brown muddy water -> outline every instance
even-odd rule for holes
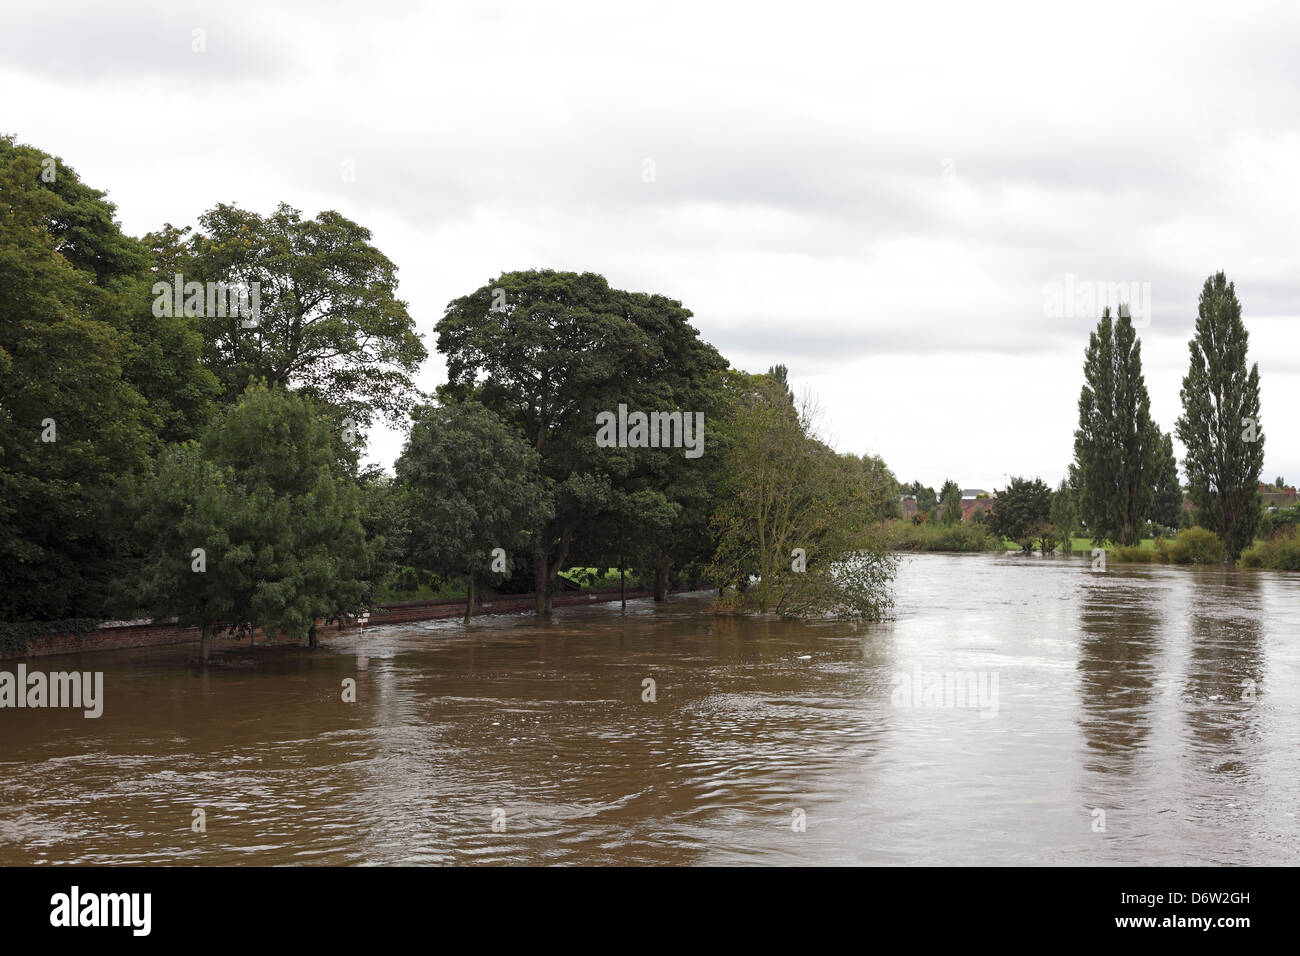
[[[1087,560],[921,555],[905,559],[898,578],[896,619],[879,625],[805,624],[711,616],[707,596],[678,597],[658,609],[649,601],[558,610],[548,625],[523,616],[402,626],[328,637],[324,649],[228,649],[205,674],[194,665],[195,649],[147,649],[27,661],[33,670],[104,670],[104,713],[98,720],[67,710],[0,710],[0,864],[754,864],[1295,864],[1300,855],[1300,574],[1139,566],[1092,573]],[[356,703],[341,701],[344,678],[356,680]],[[206,833],[191,828],[198,808],[206,813]],[[643,701],[646,679],[654,680],[655,702]]]

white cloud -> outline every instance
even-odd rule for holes
[[[266,211],[285,200],[311,214],[332,207],[366,225],[400,269],[401,290],[428,341],[446,303],[505,270],[540,266],[601,272],[617,287],[665,292],[693,310],[701,332],[739,366],[758,371],[777,361],[820,392],[840,448],[881,452],[902,477],[989,487],[1018,472],[1059,479],[1069,458],[1088,321],[1046,317],[1042,286],[1067,274],[1097,282],[1151,282],[1155,317],[1142,336],[1154,411],[1163,428],[1172,427],[1201,282],[1219,268],[1237,283],[1263,377],[1268,474],[1300,475],[1293,407],[1300,395],[1295,343],[1300,285],[1291,262],[1300,215],[1300,69],[1295,63],[1300,11],[1284,4],[1077,5],[848,5],[513,3],[368,6],[189,2],[104,7],[90,3],[7,10],[0,36],[0,89],[7,132],[64,157],[89,183],[108,190],[130,232],[189,222],[220,200]],[[401,436],[377,433],[371,452],[391,462]],[[191,52],[191,29],[206,28],[207,52]],[[421,380],[429,388],[443,377],[436,355]],[[654,160],[655,182],[642,181],[644,160]],[[355,183],[340,176],[344,160],[355,163]]]

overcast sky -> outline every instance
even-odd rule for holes
[[[432,333],[448,302],[505,271],[540,267],[602,273],[614,287],[663,293],[685,303],[701,333],[737,367],[758,372],[780,361],[822,401],[826,433],[838,450],[881,454],[900,478],[994,488],[1018,473],[1057,482],[1071,458],[1084,347],[1097,316],[1053,307],[1050,291],[1121,282],[1151,292],[1142,349],[1155,420],[1171,431],[1201,284],[1220,268],[1235,282],[1261,375],[1266,479],[1300,480],[1300,324],[1300,7],[1284,4],[1004,4],[510,3],[241,3],[222,2],[6,4],[0,16],[0,131],[64,158],[89,184],[108,190],[126,230],[138,236],[168,221],[184,226],[221,200],[266,213],[283,200],[311,215],[333,208],[373,230],[376,245],[399,266],[400,290],[432,354],[419,380],[429,390],[446,377]],[[373,433],[371,457],[391,465],[402,435]]]

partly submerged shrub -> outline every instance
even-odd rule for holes
[[[1199,527],[1192,527],[1180,531],[1167,545],[1167,560],[1177,564],[1206,564],[1223,563],[1226,552],[1222,539],[1211,530]]]
[[[978,552],[1000,548],[1001,544],[983,525],[974,522],[950,525],[934,524],[916,524],[904,521],[893,521],[887,527],[892,549],[904,551]]]
[[[1293,526],[1285,528],[1268,540],[1257,542],[1243,552],[1240,561],[1241,566],[1252,568],[1264,568],[1289,571],[1300,571],[1300,537]]]

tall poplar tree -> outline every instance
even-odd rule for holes
[[[1177,436],[1187,449],[1184,467],[1199,523],[1223,537],[1228,558],[1234,561],[1251,542],[1260,522],[1261,506],[1258,485],[1263,466],[1264,436],[1260,422],[1259,376],[1257,363],[1247,368],[1248,335],[1233,284],[1220,272],[1206,280],[1200,297],[1195,335],[1189,343],[1190,365],[1180,393],[1184,411],[1176,425]]]
[[[1075,434],[1075,464],[1079,486],[1081,515],[1094,541],[1112,541],[1134,546],[1140,541],[1151,506],[1159,469],[1160,432],[1149,416],[1149,398],[1142,373],[1140,344],[1127,311],[1122,306],[1115,321],[1106,307],[1096,330],[1091,334],[1085,357],[1085,381],[1079,401],[1079,426]]]

